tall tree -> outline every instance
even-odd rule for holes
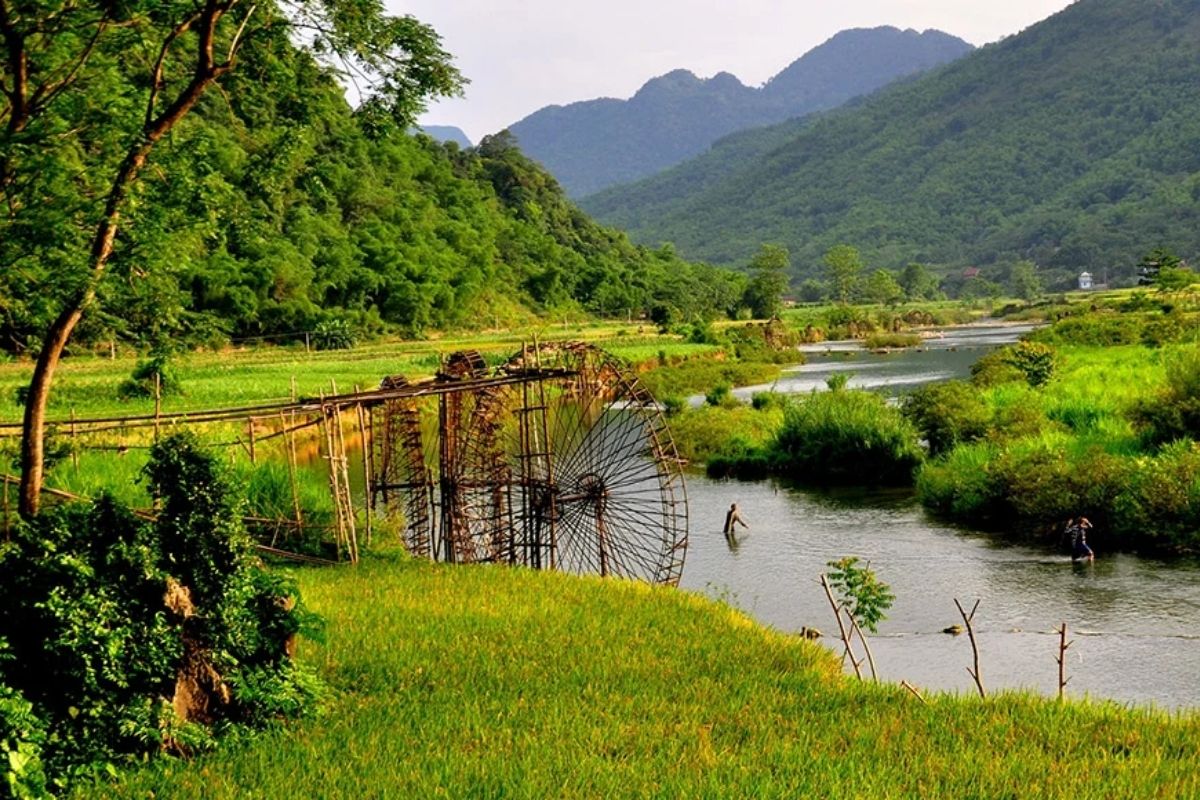
[[[372,126],[409,125],[429,97],[457,93],[463,83],[434,31],[413,18],[388,16],[379,0],[130,0],[123,2],[44,3],[0,0],[0,38],[5,46],[0,74],[0,200],[7,215],[4,238],[36,249],[37,233],[53,240],[54,258],[63,266],[52,288],[58,307],[43,337],[26,401],[21,459],[20,513],[28,517],[37,513],[44,469],[44,426],[54,373],[73,331],[95,300],[120,239],[123,217],[136,204],[139,179],[157,146],[181,124],[205,94],[237,66],[239,52],[250,39],[285,34],[310,50],[359,89],[362,115]],[[21,258],[6,251],[4,262]]]
[[[868,278],[865,284],[863,293],[865,298],[868,302],[877,303],[883,305],[895,305],[904,299],[904,291],[891,272],[883,269],[876,269]]]
[[[744,298],[746,304],[756,318],[765,319],[776,317],[782,309],[782,297],[789,285],[788,271],[790,267],[790,258],[787,249],[777,245],[763,244],[751,262],[749,268],[751,278],[746,288]]]
[[[864,268],[861,256],[857,249],[848,245],[839,245],[830,249],[823,257],[834,295],[839,302],[847,304],[853,300],[858,289],[861,274]]]
[[[1042,284],[1037,272],[1037,267],[1032,261],[1018,261],[1011,270],[1010,279],[1011,288],[1016,296],[1028,302],[1036,300],[1042,293],[1043,289]]]

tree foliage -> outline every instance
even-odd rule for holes
[[[857,249],[848,245],[838,245],[829,250],[823,258],[829,281],[836,299],[843,304],[851,302],[858,292],[861,273],[864,269],[861,256]]]
[[[38,746],[48,772],[58,781],[85,766],[168,749],[186,752],[205,745],[222,724],[255,724],[302,713],[313,698],[314,681],[291,658],[294,635],[313,624],[290,581],[260,565],[242,523],[240,504],[217,462],[186,436],[173,436],[154,446],[145,475],[161,511],[151,523],[109,498],[54,509],[19,527],[0,553],[0,637],[11,647],[0,659],[0,732],[20,722],[24,739]],[[23,711],[36,717],[36,724],[10,713]]]
[[[768,319],[778,316],[782,309],[782,297],[789,285],[790,258],[787,249],[774,245],[763,244],[751,262],[749,269],[751,277],[744,294],[744,300],[754,317],[760,319]]]

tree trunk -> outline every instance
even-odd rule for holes
[[[90,257],[90,273],[87,284],[64,308],[47,331],[32,377],[24,415],[21,460],[22,475],[19,496],[19,512],[23,518],[30,519],[38,514],[45,469],[44,432],[47,406],[54,373],[72,333],[88,305],[94,300],[97,287],[111,257],[120,220],[121,206],[153,148],[194,106],[206,89],[233,66],[232,51],[228,62],[217,66],[213,54],[213,40],[217,24],[232,2],[222,6],[212,0],[208,0],[203,11],[177,28],[177,32],[187,31],[196,21],[201,21],[196,66],[192,78],[170,105],[156,118],[151,117],[160,78],[161,58],[154,77],[156,82],[148,106],[148,118],[140,139],[129,150],[114,179],[105,202],[104,214],[96,230]],[[165,58],[166,49],[179,33],[169,36],[162,52]]]

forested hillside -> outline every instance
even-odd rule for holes
[[[922,32],[881,27],[843,31],[798,59],[760,88],[747,87],[727,71],[705,80],[682,68],[648,81],[629,101],[605,98],[542,109],[509,127],[527,154],[547,167],[573,197],[653,174],[705,151],[716,139],[733,132],[839,106],[854,97],[874,91],[885,84],[958,58],[973,49],[967,42],[936,30]]]
[[[636,185],[620,187],[585,200],[583,206],[605,221],[626,227],[639,242],[675,241],[682,255],[725,263],[742,262],[763,240],[787,244],[800,273],[819,271],[822,254],[839,242],[860,246],[872,266],[895,267],[914,261],[958,267],[1028,257],[1048,267],[1128,271],[1149,248],[1164,245],[1189,258],[1200,255],[1200,0],[1127,1],[1081,0],[1054,17],[933,73],[889,88],[859,103],[812,120],[744,133],[717,144],[712,153]]]
[[[597,225],[566,199],[552,177],[521,154],[507,136],[492,137],[471,151],[412,134],[376,115],[354,113],[331,75],[282,36],[258,36],[245,43],[238,67],[158,146],[126,211],[111,269],[99,286],[100,302],[91,308],[72,341],[77,344],[120,338],[145,345],[294,333],[338,317],[366,332],[388,328],[414,334],[431,327],[492,325],[539,312],[577,309],[625,316],[664,301],[689,313],[718,312],[738,302],[742,276],[682,262],[669,248],[651,251],[631,244],[623,233]],[[18,204],[0,217],[0,343],[10,353],[35,348],[49,320],[82,279],[95,192],[77,166],[92,157],[85,150],[43,150],[38,203]],[[105,114],[139,114],[115,104]]]

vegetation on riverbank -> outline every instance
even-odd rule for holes
[[[88,777],[165,752],[188,754],[211,748],[219,734],[301,715],[311,708],[319,686],[311,672],[293,661],[296,635],[314,624],[291,580],[263,567],[242,524],[239,495],[216,458],[198,449],[193,438],[175,435],[155,446],[143,478],[157,503],[157,517],[149,522],[106,495],[93,503],[58,506],[9,531],[0,547],[0,798],[39,799]]]
[[[759,626],[737,611],[693,594],[631,583],[507,569],[451,567],[374,557],[353,570],[302,570],[297,577],[307,602],[329,621],[326,645],[302,644],[300,655],[334,689],[322,715],[183,763],[164,759],[78,792],[77,797],[351,797],[516,796],[520,797],[767,796],[893,797],[1044,796],[1114,797],[1189,796],[1200,788],[1193,762],[1200,719],[1116,706],[1005,695],[986,700],[929,694],[927,706],[898,687],[855,682],[840,676],[835,656],[818,645]]]

